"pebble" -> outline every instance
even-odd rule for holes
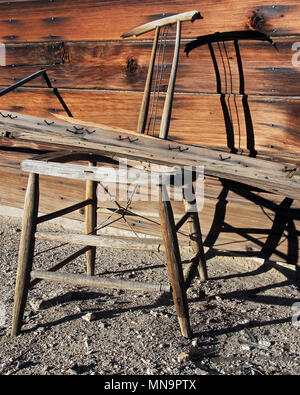
[[[31,317],[33,315],[33,311],[31,310],[29,310],[24,313],[24,317],[27,318]]]
[[[197,338],[195,339],[193,339],[191,344],[192,344],[193,347],[197,347],[199,342],[199,339]]]
[[[33,298],[29,300],[29,304],[31,308],[35,311],[38,311],[43,309],[44,307],[45,309],[45,301],[43,299],[37,298]]]
[[[259,340],[258,343],[263,346],[267,348],[269,348],[271,346],[271,342],[262,340]]]
[[[161,314],[159,312],[152,310],[150,310],[150,314],[156,317],[157,317]]]
[[[194,374],[199,375],[207,375],[210,374],[206,371],[202,369],[198,368],[196,368],[194,372]]]
[[[243,344],[242,346],[241,344],[241,349],[245,351],[250,351],[251,349],[252,348],[248,345]]]
[[[213,317],[210,317],[206,320],[206,324],[214,323],[218,322],[217,318]]]
[[[81,317],[82,319],[88,322],[90,322],[96,319],[96,317],[95,313],[88,313]]]
[[[11,231],[14,233],[18,233],[21,232],[21,229],[19,228],[15,228]]]
[[[181,363],[185,363],[189,361],[190,359],[190,353],[185,352],[181,352],[177,357],[178,362]]]
[[[104,322],[100,322],[98,326],[100,328],[98,329],[103,329],[107,328],[107,324]]]

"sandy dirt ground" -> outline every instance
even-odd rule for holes
[[[181,336],[172,299],[169,294],[139,292],[77,287],[45,281],[40,283],[30,292],[26,308],[22,335],[15,338],[8,336],[11,323],[19,241],[21,224],[19,220],[0,216],[0,375],[203,375],[298,375],[300,371],[300,293],[294,281],[294,267],[250,259],[226,256],[211,256],[208,262],[209,281],[202,284],[196,278],[188,292],[191,323],[194,335],[193,339],[186,339]],[[163,254],[106,249],[98,249],[96,275],[104,275],[108,277],[169,284]],[[59,247],[51,242],[38,241],[36,247],[34,268],[48,268],[74,251],[74,246],[66,245]],[[85,258],[81,257],[62,270],[82,274],[85,269]]]

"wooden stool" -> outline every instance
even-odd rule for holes
[[[95,259],[96,247],[123,247],[129,249],[139,249],[151,251],[157,251],[157,244],[151,239],[146,239],[145,243],[140,240],[129,238],[120,240],[116,243],[113,238],[96,235],[97,217],[97,182],[101,182],[103,175],[103,167],[96,166],[98,162],[110,164],[117,162],[107,157],[81,152],[59,152],[39,156],[22,162],[22,170],[29,172],[28,185],[25,198],[23,218],[16,283],[12,331],[12,336],[17,336],[20,332],[29,289],[42,280],[49,280],[82,286],[164,292],[170,291],[170,285],[152,284],[104,278],[95,276]],[[202,281],[207,280],[207,273],[198,213],[190,210],[191,201],[185,200],[185,216],[175,225],[171,203],[167,198],[166,184],[158,183],[159,193],[158,205],[161,230],[166,257],[169,277],[174,303],[183,337],[192,337],[190,324],[186,291],[197,271]],[[50,176],[69,178],[86,182],[86,200],[49,214],[38,216],[39,200],[39,174]],[[36,239],[50,240],[85,245],[82,249],[68,257],[48,270],[33,270],[33,258]],[[85,234],[37,232],[37,225],[50,220],[70,213],[86,206],[85,215]],[[191,242],[195,255],[184,276],[181,260],[177,231],[188,220]],[[85,253],[87,262],[87,274],[74,274],[57,272],[61,267]],[[88,161],[89,166],[67,163],[66,162]],[[193,188],[190,184],[183,188]]]

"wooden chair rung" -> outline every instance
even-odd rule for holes
[[[100,277],[91,276],[80,274],[62,273],[52,272],[40,270],[33,270],[31,273],[31,278],[36,279],[48,280],[65,283],[73,285],[92,287],[97,287],[117,289],[124,289],[137,291],[158,292],[170,292],[170,286],[166,285],[141,282]]]
[[[87,246],[74,253],[60,262],[56,264],[47,270],[49,272],[54,272],[60,269],[65,266],[69,263],[76,259],[91,249],[93,247]],[[36,278],[30,281],[29,289],[30,288],[31,289],[41,281],[41,279],[37,278]]]

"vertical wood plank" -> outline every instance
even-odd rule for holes
[[[162,235],[164,241],[166,257],[167,261],[168,273],[172,289],[172,294],[181,330],[182,335],[188,338],[192,336],[192,332],[190,326],[188,307],[187,299],[182,268],[181,260],[177,237],[175,229],[175,225],[173,213],[170,201],[167,198],[167,192],[164,185],[159,185],[159,197],[158,204]]]
[[[168,136],[169,126],[171,117],[172,107],[176,78],[178,63],[180,45],[181,31],[181,22],[177,20],[176,35],[174,53],[172,65],[169,82],[162,116],[160,128],[160,132],[159,137],[165,140]]]
[[[39,174],[29,173],[28,184],[25,199],[22,226],[22,231],[19,250],[19,256],[15,290],[15,295],[13,317],[11,335],[16,336],[21,332],[22,321],[27,299],[30,279],[30,273],[32,268],[35,240],[34,235],[36,231],[38,211],[39,193]]]
[[[151,88],[156,55],[158,40],[160,32],[160,27],[156,27],[154,40],[151,54],[147,77],[140,111],[139,116],[137,128],[137,133],[144,133],[145,131],[147,120],[151,92]]]
[[[85,230],[86,234],[96,235],[96,230],[95,230],[97,223],[97,182],[89,180],[86,183],[86,199],[91,199],[92,203],[86,206],[85,211],[86,209],[85,222]],[[86,259],[87,275],[93,276],[95,273],[95,265],[96,251],[96,247],[91,247],[86,253]],[[89,162],[89,166],[96,166],[96,162]]]

